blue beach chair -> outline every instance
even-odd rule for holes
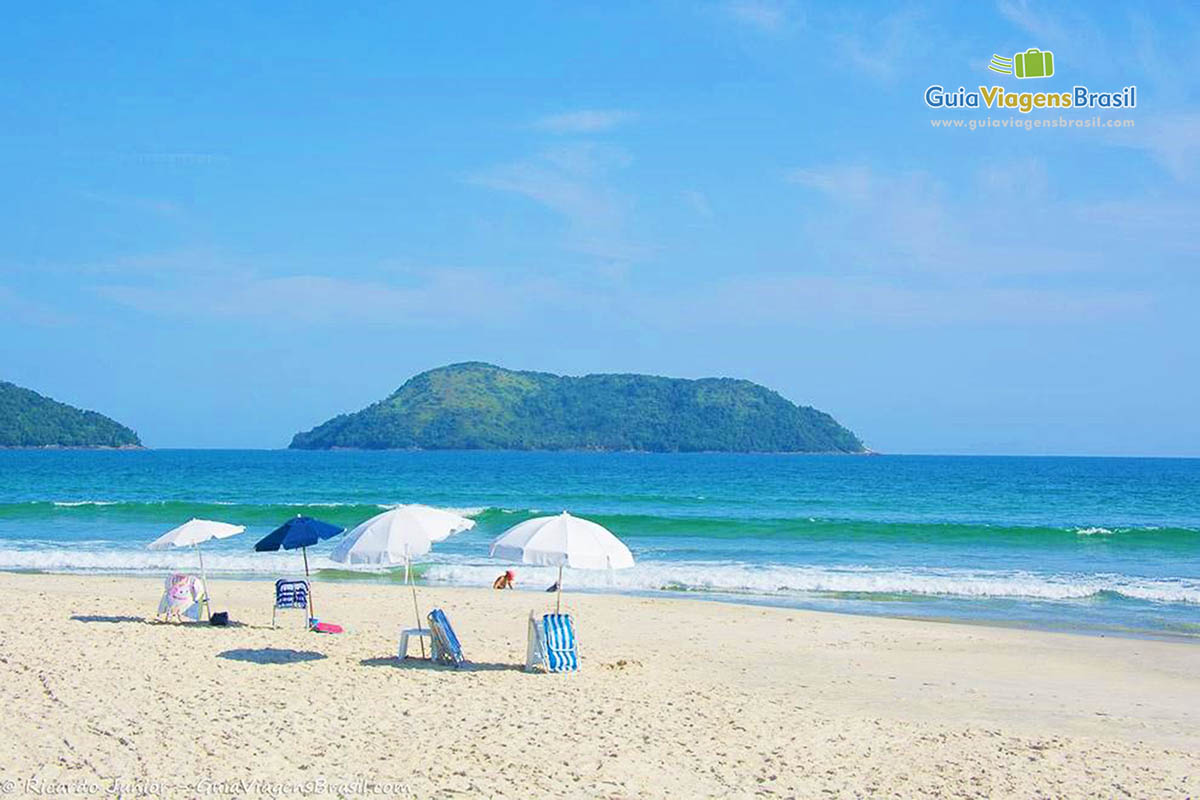
[[[433,661],[456,668],[462,666],[465,662],[460,644],[444,612],[440,609],[433,609],[427,616],[431,634],[432,656]]]
[[[301,609],[305,611],[305,619],[308,620],[309,598],[310,587],[306,580],[294,580],[280,579],[275,582],[275,596],[272,614],[272,627],[276,627],[276,614],[279,609]]]
[[[540,667],[549,672],[557,673],[575,671],[579,669],[577,642],[570,615],[559,613],[543,615],[539,620],[531,611],[529,619],[529,630],[526,669],[531,670]]]

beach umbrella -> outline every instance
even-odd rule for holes
[[[204,542],[213,539],[223,539],[241,533],[245,530],[244,526],[193,518],[187,522],[165,533],[146,547],[151,550],[164,550],[173,548],[194,547],[198,555],[201,574],[204,585],[203,607],[211,613],[209,606],[208,584],[200,545]]]
[[[310,575],[306,548],[343,532],[344,528],[309,517],[298,515],[280,526],[255,544],[255,552],[272,552],[280,549],[293,550],[298,548],[302,550],[306,579]],[[309,617],[314,618],[311,587],[308,593],[309,603]]]
[[[414,581],[410,580],[412,558],[428,553],[433,543],[444,540],[452,534],[472,528],[476,522],[452,512],[417,504],[410,504],[395,507],[367,520],[351,530],[336,546],[330,556],[336,562],[354,565],[389,566],[405,565],[405,582],[410,584],[418,628],[422,628]],[[421,645],[424,658],[423,639]]]
[[[599,524],[573,516],[564,511],[560,515],[533,518],[511,527],[492,543],[490,552],[493,557],[515,561],[525,564],[558,567],[558,592],[556,609],[561,611],[562,570],[564,566],[585,569],[619,569],[633,567],[634,560],[630,550],[615,535]]]

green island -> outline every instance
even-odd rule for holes
[[[390,396],[355,413],[341,414],[306,432],[295,434],[290,449],[469,449],[712,452],[866,453],[861,441],[826,412],[794,404],[772,390],[744,379],[712,378],[693,380],[629,374],[599,374],[571,377],[538,372],[514,371],[484,363],[468,362],[434,369],[414,376]]]
[[[79,409],[44,396],[36,392],[8,382],[0,381],[0,447],[127,448],[142,447],[138,435],[131,429],[97,412]]]

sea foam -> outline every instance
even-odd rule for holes
[[[918,569],[840,568],[793,566],[767,566],[693,562],[642,562],[631,569],[616,571],[567,571],[566,584],[583,588],[622,591],[673,591],[770,596],[796,596],[817,594],[896,595],[1053,600],[1078,600],[1110,593],[1143,600],[1173,603],[1200,603],[1200,579],[1145,579],[1105,574],[1041,575],[1025,572]],[[466,564],[432,563],[426,573],[427,580],[454,584],[487,585],[505,565],[497,564]],[[555,568],[518,566],[518,583],[524,586],[549,585],[557,578]]]
[[[1037,574],[1029,572],[921,568],[833,567],[687,562],[641,561],[631,569],[616,571],[567,570],[565,582],[570,587],[621,592],[667,591],[766,596],[844,595],[937,597],[1025,599],[1059,601],[1092,598],[1108,594],[1155,602],[1200,604],[1200,579],[1182,578],[1148,579],[1115,574]],[[73,546],[0,548],[0,569],[82,572],[156,572],[197,567],[194,551],[154,551],[89,547],[83,542]],[[213,548],[204,553],[206,567],[211,574],[270,575],[295,571],[300,561],[296,553],[232,553]],[[420,561],[428,566],[424,576],[429,582],[485,587],[509,565],[503,562],[485,562],[436,552]],[[522,587],[550,586],[556,578],[556,568],[517,566],[518,582]],[[321,553],[309,553],[311,569],[347,570]]]

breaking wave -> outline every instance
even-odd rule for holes
[[[735,564],[712,562],[642,562],[630,569],[610,572],[567,570],[565,582],[571,588],[619,592],[663,591],[772,597],[855,596],[864,599],[900,599],[912,597],[1002,598],[1058,601],[1116,597],[1161,603],[1200,604],[1200,578],[1145,579],[1113,574],[1043,575],[1020,571],[1005,571]],[[0,549],[0,570],[30,570],[64,572],[156,573],[176,569],[195,569],[197,559],[193,551],[151,551],[112,547],[42,547]],[[296,553],[234,553],[210,550],[203,555],[209,574],[275,576],[296,573],[301,561]],[[422,563],[420,572],[428,582],[472,586],[487,586],[508,565],[498,561],[485,563],[444,554],[434,554]],[[309,553],[312,570],[340,579],[379,577],[380,570],[350,571],[321,554]],[[523,588],[538,588],[551,585],[557,577],[554,567],[517,566],[518,585]]]
[[[806,595],[858,595],[878,598],[903,596],[1056,600],[1077,600],[1110,595],[1155,602],[1200,604],[1200,579],[1143,579],[1117,575],[1041,575],[1025,572],[849,567],[761,566],[744,564],[643,562],[631,569],[610,572],[571,571],[565,582],[574,587],[614,591],[672,591],[769,596]],[[502,565],[431,563],[425,574],[429,581],[453,584],[488,585]],[[516,569],[521,586],[551,585],[557,577],[555,568],[522,566]]]

